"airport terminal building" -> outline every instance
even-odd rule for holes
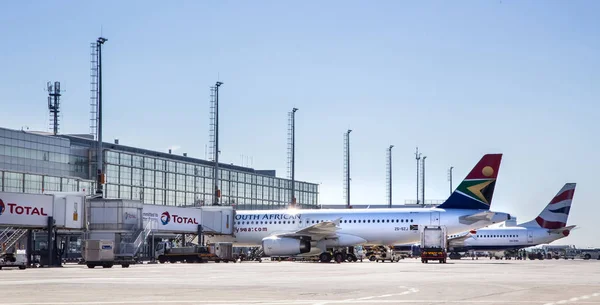
[[[154,151],[122,145],[117,142],[103,144],[103,166],[106,179],[104,186],[104,198],[139,200],[147,204],[174,206],[194,206],[211,205],[213,201],[214,179],[213,180],[214,162],[168,153]],[[0,191],[7,192],[41,193],[45,191],[83,191],[90,195],[95,194],[96,144],[91,135],[55,135],[43,132],[33,132],[0,128]],[[220,204],[231,205],[238,209],[278,209],[288,205],[291,198],[291,180],[277,177],[274,170],[256,170],[251,168],[219,163],[219,181],[221,193]],[[318,208],[318,184],[299,181],[295,181],[297,206],[303,208]]]

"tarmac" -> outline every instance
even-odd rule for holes
[[[354,263],[330,264],[303,262],[265,262],[135,265],[128,268],[114,267],[110,269],[97,268],[91,269],[81,265],[66,265],[62,268],[10,269],[0,270],[0,305],[137,304],[200,304],[231,305],[235,304],[272,305],[381,304],[537,304],[543,305],[566,304],[600,304],[600,261],[569,260],[517,261],[480,259],[449,260],[446,264],[433,263],[423,264],[418,259],[405,259],[395,263],[358,262]]]

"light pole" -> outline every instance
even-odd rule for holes
[[[291,205],[292,207],[296,207],[295,186],[295,112],[299,109],[297,108],[293,108],[292,111],[292,133],[291,164],[291,185],[292,183],[291,192]]]
[[[219,199],[221,195],[219,188],[219,88],[224,82],[217,81],[215,85],[215,153],[214,151],[215,157],[215,161],[214,184],[215,190],[214,199],[214,205],[219,205]]]
[[[347,146],[346,155],[347,175],[346,179],[347,195],[347,208],[350,208],[350,137],[349,137],[352,130],[348,129],[346,134]]]
[[[422,161],[422,196],[423,206],[425,203],[425,161],[427,157],[425,156],[423,156]]]
[[[388,150],[389,174],[389,180],[388,184],[389,200],[388,204],[390,209],[392,206],[392,149],[394,146],[395,145],[390,145]]]
[[[451,195],[453,191],[452,182],[452,172],[453,168],[452,165],[449,169],[448,180],[449,178],[450,186],[450,193]]]
[[[103,185],[105,181],[103,171],[102,132],[102,60],[101,56],[102,46],[107,40],[107,38],[99,37],[96,44],[98,57],[98,89],[97,93],[98,97],[97,126],[98,143],[97,148],[97,183],[96,194],[103,197]]]

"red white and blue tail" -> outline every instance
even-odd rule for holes
[[[533,220],[523,224],[523,226],[530,227],[539,227],[547,229],[557,229],[566,227],[567,222],[576,187],[576,183],[566,183],[563,187],[556,195],[539,215]]]

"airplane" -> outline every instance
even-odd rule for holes
[[[454,234],[480,228],[510,219],[510,214],[490,211],[490,207],[503,154],[485,154],[445,202],[434,208],[339,209],[316,209],[244,210],[236,211],[234,223],[234,236],[209,236],[211,242],[231,242],[237,246],[262,246],[263,253],[268,256],[307,256],[318,255],[321,262],[329,262],[333,258],[339,262],[346,260],[357,261],[351,254],[346,255],[342,250],[331,255],[326,249],[337,247],[350,247],[360,245],[372,245],[414,243],[420,240],[419,229],[426,225],[446,225],[448,234]]]
[[[449,248],[452,256],[456,256],[460,252],[465,252],[470,250],[495,252],[509,250],[515,250],[542,244],[546,244],[565,237],[577,226],[574,225],[566,226],[576,186],[576,183],[566,183],[535,219],[516,226],[508,227],[484,228],[452,236],[449,240]]]

